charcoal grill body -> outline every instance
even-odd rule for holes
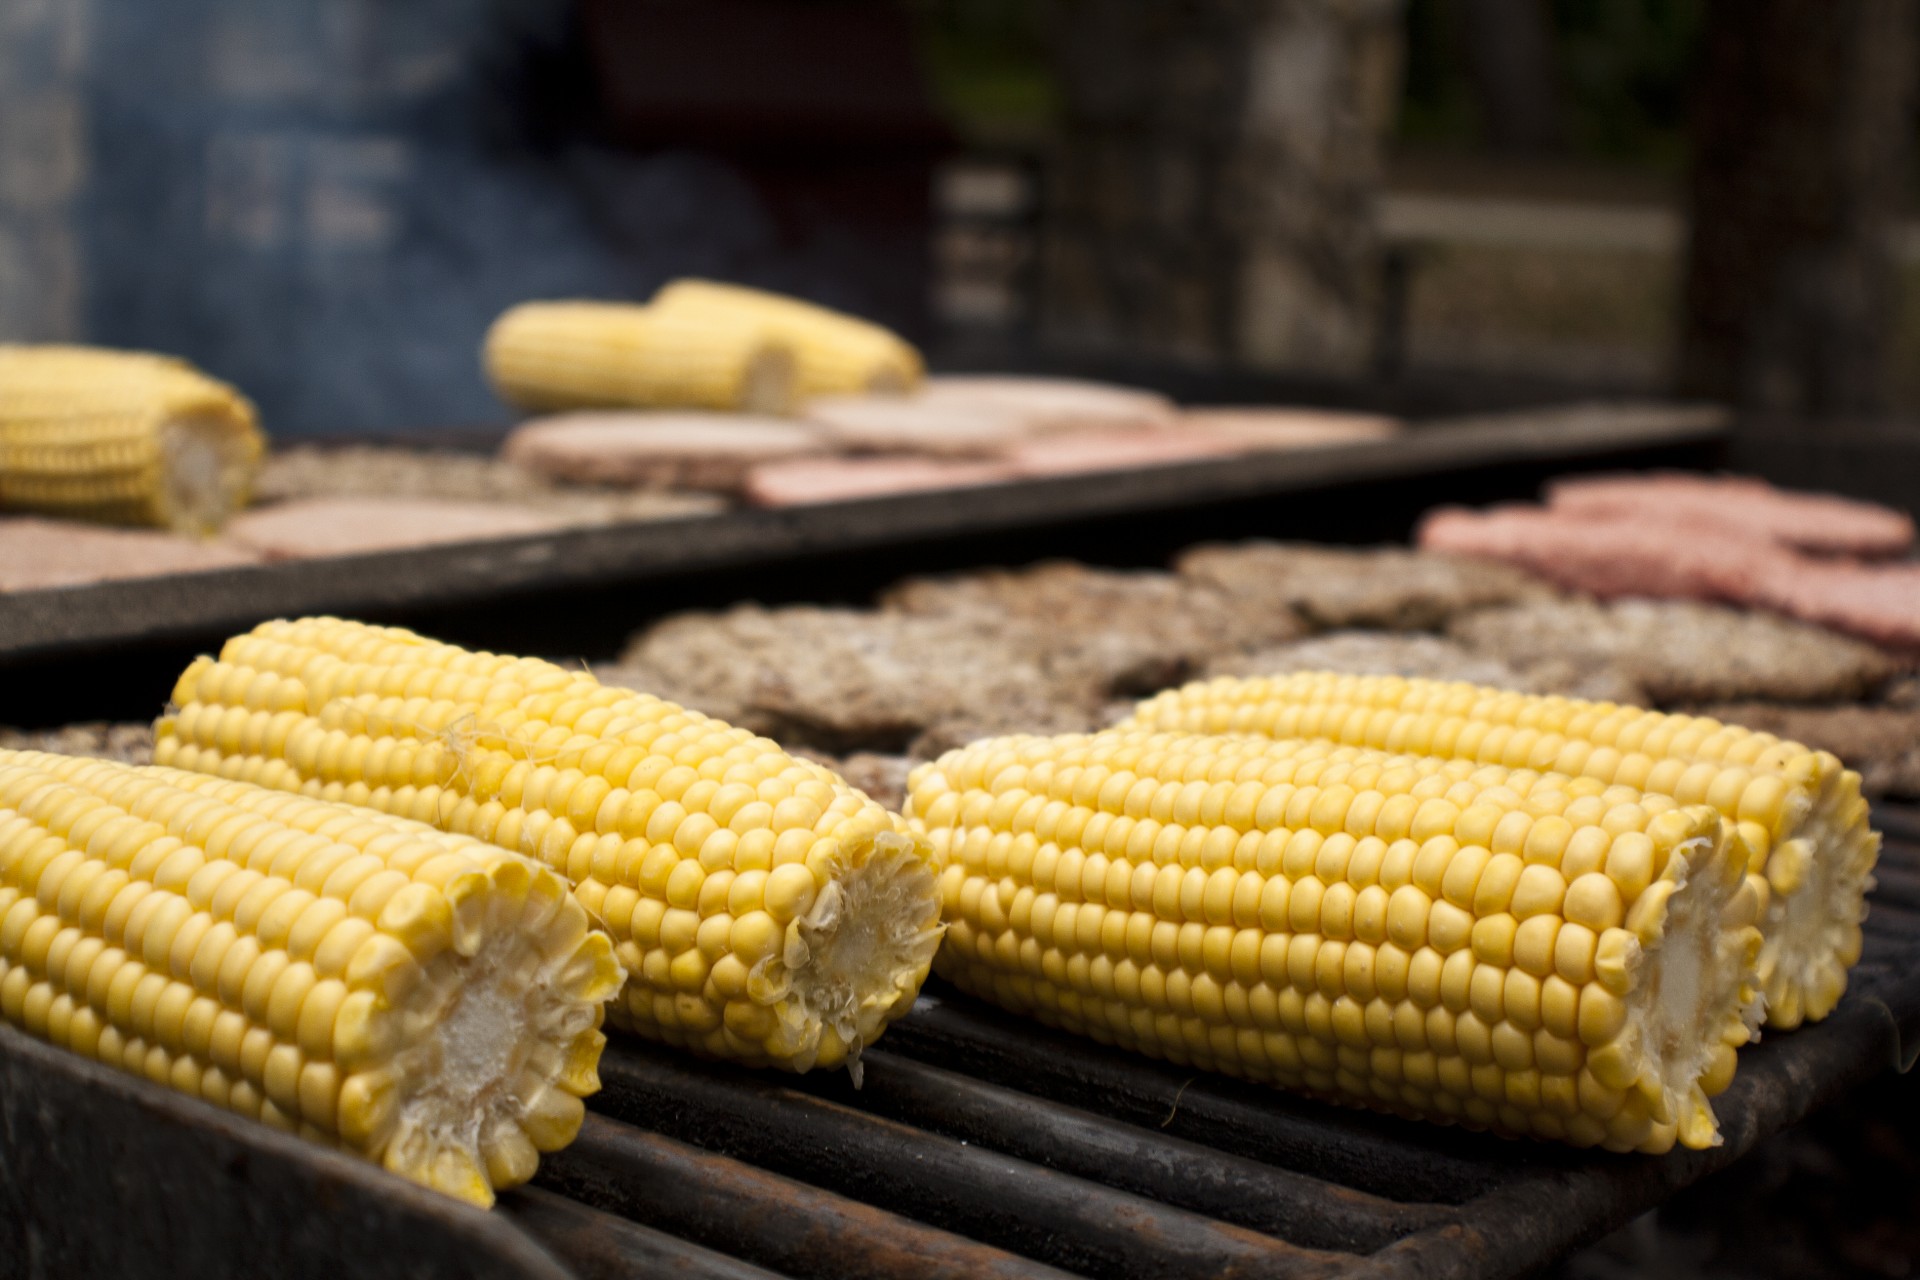
[[[580,1142],[545,1161],[536,1186],[507,1194],[491,1216],[454,1203],[373,1169],[0,1029],[0,1277],[472,1277],[511,1280],[652,1276],[745,1280],[775,1275],[883,1280],[1262,1277],[1495,1278],[1523,1274],[1634,1216],[1891,1066],[1920,1033],[1920,809],[1882,806],[1875,819],[1887,836],[1861,964],[1833,1017],[1744,1050],[1737,1080],[1716,1104],[1726,1141],[1717,1149],[1655,1157],[1576,1152],[1344,1110],[1123,1053],[1012,1018],[936,985],[866,1058],[866,1086],[855,1092],[841,1074],[798,1078],[702,1063],[632,1039],[615,1039]]]

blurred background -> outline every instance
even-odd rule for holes
[[[1914,13],[1904,0],[1059,0],[331,0],[0,0],[0,340],[74,339],[172,350],[249,389],[280,436],[505,422],[505,412],[471,373],[484,327],[508,304],[533,296],[645,297],[671,276],[703,274],[776,288],[875,318],[926,344],[935,366],[1126,373],[1200,399],[1265,392],[1418,409],[1612,392],[1673,393],[1733,401],[1753,416],[1838,421],[1828,449],[1920,461],[1892,421],[1920,407],[1920,230],[1911,206]]]
[[[502,310],[529,298],[645,299],[674,277],[707,276],[786,292],[885,323],[921,346],[935,371],[996,370],[1112,378],[1198,403],[1293,402],[1425,416],[1617,396],[1719,401],[1737,412],[1729,465],[1783,482],[1920,507],[1920,217],[1914,186],[1917,13],[1908,0],[413,0],[0,0],[0,342],[82,342],[170,351],[247,390],[276,440],[502,430],[514,417],[478,375],[481,338]],[[1909,1275],[1920,1262],[1920,1118],[1910,1080],[1889,1080],[1563,1265],[1565,1276]]]

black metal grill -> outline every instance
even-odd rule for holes
[[[1130,1055],[1009,1017],[936,985],[865,1059],[865,1086],[856,1092],[844,1075],[793,1077],[718,1067],[629,1039],[611,1046],[601,1066],[605,1084],[580,1139],[490,1216],[0,1030],[0,1276],[478,1276],[549,1280],[662,1275],[697,1280],[1106,1277],[1496,1277],[1525,1273],[1636,1215],[1910,1054],[1920,1018],[1920,810],[1882,807],[1876,817],[1887,837],[1862,960],[1844,1003],[1829,1020],[1745,1050],[1736,1083],[1716,1104],[1726,1141],[1715,1151],[1652,1157],[1582,1153],[1348,1111]]]

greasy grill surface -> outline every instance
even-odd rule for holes
[[[581,1280],[618,1276],[851,1278],[1376,1276],[1493,1277],[1522,1274],[1624,1221],[1891,1065],[1920,1032],[1920,810],[1882,807],[1875,819],[1887,837],[1862,960],[1845,1001],[1828,1021],[1743,1050],[1740,1075],[1717,1103],[1726,1143],[1712,1152],[1625,1157],[1505,1140],[1339,1109],[1120,1052],[1017,1020],[937,986],[865,1059],[866,1085],[856,1092],[842,1074],[800,1077],[722,1068],[628,1039],[609,1048],[594,1112],[575,1146],[545,1160],[536,1186],[508,1194],[492,1217],[432,1197],[361,1166],[0,1031],[0,1274],[168,1276],[184,1252],[203,1276],[258,1275],[265,1257],[281,1277],[450,1273],[556,1277],[534,1242]],[[335,1224],[331,1249],[312,1246],[316,1212]],[[57,1264],[15,1272],[8,1263],[23,1256]]]

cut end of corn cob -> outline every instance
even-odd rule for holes
[[[799,863],[813,881],[810,904],[803,884],[791,908],[800,910],[785,927],[778,948],[748,969],[746,993],[773,1015],[762,1049],[767,1062],[797,1071],[845,1066],[859,1084],[861,1049],[911,1007],[928,974],[941,934],[938,885],[924,849],[911,837],[893,830],[849,842],[816,869]],[[770,881],[768,908],[776,924],[790,907]]]
[[[406,1177],[477,1205],[532,1176],[540,1154],[566,1146],[584,1118],[580,1098],[596,1090],[602,1006],[624,977],[611,947],[553,873],[517,855],[401,819],[197,774],[35,753],[0,752],[0,1015],[31,1034],[280,1128],[359,1153]]]
[[[787,414],[796,397],[795,354],[763,324],[694,312],[668,314],[656,308],[624,303],[572,301],[526,303],[508,310],[489,328],[482,359],[489,379],[501,398],[524,410],[541,411],[621,407],[735,410],[756,414]]]
[[[247,503],[265,446],[252,405],[232,388],[175,359],[150,354],[77,347],[0,345],[0,505],[115,523],[150,524],[196,535],[212,534]]]
[[[404,815],[535,857],[567,878],[581,904],[610,934],[630,979],[610,1015],[616,1024],[708,1056],[796,1071],[857,1064],[861,1048],[911,1007],[939,942],[939,891],[929,847],[897,818],[820,766],[788,755],[772,742],[692,711],[538,660],[464,651],[400,630],[324,618],[265,624],[191,666],[175,687],[176,709],[156,724],[156,761]]]
[[[1726,1088],[1754,1017],[1759,903],[1715,811],[1579,787],[1565,776],[1310,742],[1116,731],[1092,736],[990,739],[948,754],[911,777],[908,817],[946,860],[941,883],[950,928],[935,967],[962,988],[1069,1030],[1180,1062],[1405,1115],[1628,1151],[1711,1146],[1720,1140],[1708,1097]]]
[[[156,523],[176,531],[207,537],[219,531],[250,499],[262,450],[237,437],[229,419],[204,413],[178,414],[163,422],[158,431],[161,480],[155,499]]]
[[[1766,996],[1768,1025],[1786,1029],[1830,1015],[1846,990],[1848,972],[1861,956],[1866,903],[1881,837],[1869,827],[1868,804],[1860,789],[1860,775],[1825,753],[1808,753],[1820,757],[1803,810],[1784,821],[1776,839],[1755,839],[1750,875],[1767,903],[1762,929],[1766,939],[1761,958],[1761,979]]]
[[[1300,738],[1558,772],[1717,809],[1747,860],[1754,891],[1764,905],[1759,975],[1769,1026],[1786,1029],[1827,1016],[1838,1003],[1861,950],[1865,900],[1879,848],[1857,775],[1829,753],[1711,719],[1424,679],[1306,672],[1271,677],[1202,681],[1146,700],[1118,727]]]

